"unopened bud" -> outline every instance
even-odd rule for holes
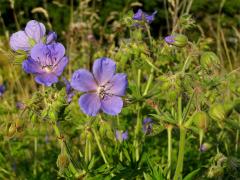
[[[204,69],[208,70],[207,69],[214,67],[217,67],[220,63],[219,57],[213,52],[204,52],[201,57],[200,60],[201,65]]]
[[[188,41],[188,39],[185,35],[179,34],[175,34],[177,35],[173,35],[165,37],[165,39],[164,39],[166,43],[179,47],[183,47],[187,45]]]
[[[212,119],[218,121],[222,121],[226,118],[226,114],[224,108],[225,107],[221,104],[216,104],[212,106],[209,111],[209,114]]]
[[[204,152],[208,151],[212,146],[212,145],[208,143],[204,143],[200,146],[199,151]]]
[[[208,126],[208,118],[206,113],[202,111],[195,113],[195,115],[193,117],[193,122],[198,128],[206,130]]]

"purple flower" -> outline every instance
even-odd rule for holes
[[[140,9],[138,9],[137,13],[134,14],[133,19],[136,20],[141,21],[145,21],[149,24],[152,23],[153,19],[154,21],[155,16],[157,13],[157,11],[155,11],[150,15],[144,12]]]
[[[10,46],[14,51],[21,50],[28,51],[31,49],[31,45],[30,41],[32,40],[36,43],[41,43],[46,32],[46,30],[44,24],[40,23],[39,22],[35,20],[32,20],[27,23],[27,24],[24,31],[22,30],[12,34],[10,38]]]
[[[127,140],[128,138],[128,131],[123,132],[118,130],[117,129],[115,135],[117,140],[121,142]]]
[[[153,122],[151,118],[145,118],[143,122],[143,132],[146,134],[150,134],[152,132],[153,128],[152,125],[153,127]]]
[[[164,38],[164,39],[166,43],[171,44],[175,42],[175,38],[174,40],[175,37],[171,35],[167,36]]]
[[[65,50],[64,46],[60,43],[54,43],[49,45],[45,45],[41,43],[39,43],[34,46],[31,50],[29,58],[23,62],[23,69],[28,73],[34,74],[36,77],[35,76],[35,81],[40,84],[42,84],[46,86],[50,86],[54,83],[58,82],[58,76],[60,76],[68,62],[68,58],[65,56]]]
[[[2,96],[5,91],[5,89],[6,89],[4,85],[0,85],[0,98]]]
[[[71,86],[70,82],[65,78],[63,78],[63,80],[66,86],[67,101],[69,104],[71,102],[74,95],[74,92],[72,87]]]
[[[71,86],[75,89],[81,92],[85,92],[85,94],[81,96],[79,100],[79,104],[83,112],[88,115],[92,116],[96,116],[100,110],[100,109],[104,112],[110,115],[116,115],[120,113],[123,106],[123,102],[120,96],[124,96],[128,83],[126,74],[120,73],[115,73],[116,69],[116,65],[114,61],[108,58],[104,57],[96,60],[93,65],[93,74],[88,71],[84,69],[80,69],[74,72],[71,82]]]
[[[10,46],[14,51],[21,50],[26,51],[30,51],[33,45],[39,43],[45,43],[44,37],[45,37],[46,30],[44,24],[41,23],[35,20],[32,20],[28,22],[23,32],[23,30],[22,30],[12,34],[10,38]],[[55,42],[57,35],[55,32],[49,32],[49,33],[46,38],[46,44],[49,44]]]

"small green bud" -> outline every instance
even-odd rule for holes
[[[201,57],[200,59],[200,63],[203,68],[207,70],[208,69],[210,68],[219,66],[220,62],[220,61],[217,55],[213,52],[204,52]]]
[[[212,146],[212,145],[208,143],[203,143],[200,147],[199,149],[201,152],[205,152],[209,150]]]
[[[226,117],[226,115],[224,107],[222,104],[216,104],[212,106],[209,111],[209,114],[211,118],[217,121],[223,121]]]
[[[193,122],[198,128],[206,130],[208,126],[208,118],[206,113],[202,111],[195,113],[193,117]]]
[[[226,118],[230,116],[233,110],[234,106],[235,105],[231,102],[227,102],[223,104],[216,104],[211,107],[209,111],[209,114],[212,119],[218,121],[224,121],[225,119]]]

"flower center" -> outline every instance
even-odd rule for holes
[[[105,95],[106,95],[105,86],[99,86],[97,89],[97,93],[100,98],[100,99],[104,99]]]
[[[52,70],[51,66],[45,66],[41,68],[48,73],[50,73]]]

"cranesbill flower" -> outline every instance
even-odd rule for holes
[[[144,12],[140,9],[138,9],[138,11],[134,14],[133,19],[136,20],[141,21],[145,21],[149,24],[152,23],[153,19],[154,21],[155,16],[157,13],[157,11],[155,11],[151,14],[150,15]]]
[[[128,131],[123,132],[118,130],[117,129],[115,135],[117,140],[121,142],[127,140],[128,138]]]
[[[6,89],[4,85],[0,85],[0,98],[2,96],[5,91],[5,89]]]
[[[146,134],[150,134],[152,132],[153,128],[153,122],[151,118],[145,118],[143,122],[143,132]]]
[[[54,83],[58,82],[58,78],[62,73],[64,69],[68,62],[68,58],[65,56],[65,50],[64,46],[60,43],[54,43],[49,45],[45,45],[41,43],[39,43],[34,46],[31,50],[29,58],[23,62],[23,69],[28,73],[34,74],[36,77],[35,76],[35,81],[40,84],[42,84],[46,86],[50,86]]]
[[[124,96],[126,88],[128,83],[126,74],[120,73],[115,73],[116,69],[116,65],[114,61],[108,58],[104,57],[96,60],[93,65],[93,74],[88,71],[84,69],[80,69],[74,72],[73,77],[72,75],[71,85],[74,89],[85,93],[80,97],[79,102],[80,107],[85,114],[92,116],[96,116],[100,110],[100,109],[104,112],[110,115],[116,115],[120,113],[123,106],[123,102],[120,96]]]
[[[35,20],[32,20],[28,22],[24,30],[21,30],[17,32],[12,34],[10,38],[10,47],[15,51],[19,50],[28,51],[32,48],[32,46],[38,43],[45,43],[44,37],[46,32],[46,28],[45,28],[44,24],[41,23]],[[46,38],[46,44],[48,44],[52,42],[56,39],[56,33],[52,32],[51,34],[50,32]]]

